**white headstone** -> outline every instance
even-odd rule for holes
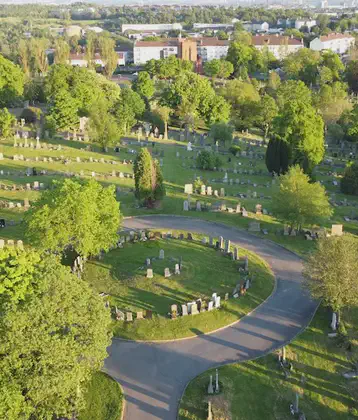
[[[153,278],[153,269],[147,269],[147,272],[146,277],[149,278]]]
[[[188,315],[188,309],[187,305],[182,305],[182,316],[184,316]]]
[[[183,203],[183,211],[189,211],[189,204],[188,200],[185,200]]]
[[[164,251],[162,248],[159,253],[159,259],[164,259],[165,255]]]

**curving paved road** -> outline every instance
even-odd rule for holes
[[[221,236],[258,254],[269,263],[277,279],[277,287],[274,293],[264,304],[232,326],[212,334],[195,337],[191,339],[163,343],[135,342],[115,339],[109,349],[109,356],[105,363],[105,370],[123,386],[126,400],[124,420],[176,420],[178,404],[186,384],[193,378],[204,371],[215,366],[255,358],[270,352],[290,340],[308,324],[316,308],[316,304],[304,292],[301,287],[302,261],[289,251],[271,242],[234,228],[215,223],[191,218],[171,216],[149,216],[124,220],[124,227],[134,229],[152,228],[179,229],[206,234],[212,236]]]

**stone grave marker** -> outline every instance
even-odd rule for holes
[[[201,203],[202,202],[198,201],[196,203],[196,211],[201,211]]]
[[[140,311],[136,313],[136,319],[139,319],[137,320],[142,319],[143,319],[143,311]]]
[[[224,298],[226,302],[229,298],[229,293],[225,293],[225,298]]]
[[[15,243],[14,244],[14,240],[7,240],[7,246],[12,247],[14,247]]]
[[[206,193],[208,196],[212,196],[212,187],[210,186],[208,186],[206,192]]]
[[[175,264],[175,275],[180,275],[180,269],[179,264]]]
[[[213,309],[213,303],[214,305],[213,301],[209,301],[208,306],[208,311],[212,311]]]
[[[256,204],[255,209],[255,213],[259,215],[263,214],[262,213],[262,205],[260,204]]]
[[[230,252],[231,242],[230,240],[227,240],[225,246],[225,252],[228,253]]]
[[[183,211],[189,211],[189,204],[188,200],[184,200],[183,205]]]
[[[188,315],[188,309],[187,305],[183,305],[181,306],[182,308],[182,316],[184,316]]]
[[[203,184],[202,183],[201,188],[200,194],[202,195],[206,195],[206,186]]]
[[[164,277],[167,278],[171,276],[171,274],[169,268],[165,268],[164,271]]]
[[[153,269],[147,269],[146,279],[147,278],[153,278]]]
[[[331,231],[331,235],[334,236],[342,236],[343,234],[343,225],[341,224],[332,224]]]
[[[185,184],[184,189],[184,193],[187,194],[193,194],[193,185],[191,184]]]
[[[159,253],[159,259],[164,259],[165,255],[165,253],[163,249],[161,249]]]
[[[215,308],[217,308],[217,309],[221,307],[221,298],[222,297],[218,296],[215,301]]]
[[[0,239],[0,249],[3,249],[5,244],[5,241],[2,239]]]
[[[177,313],[178,311],[177,306],[178,305],[175,304],[171,305],[171,317],[172,319],[176,319],[177,317]]]
[[[225,196],[225,189],[224,188],[220,188],[220,196],[223,197]]]
[[[222,250],[224,249],[224,239],[221,235],[219,238],[219,249]]]
[[[197,303],[193,303],[191,306],[191,315],[195,315],[199,314],[198,307],[197,308]]]
[[[146,310],[146,314],[145,318],[151,320],[152,318],[152,311],[150,310]]]
[[[132,322],[133,320],[133,316],[132,312],[126,312],[126,321],[128,322]]]

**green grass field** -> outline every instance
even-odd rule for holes
[[[12,191],[9,187],[15,183],[19,186],[30,182],[39,181],[49,186],[53,179],[63,179],[66,172],[75,174],[82,178],[91,178],[92,172],[96,172],[96,179],[105,185],[115,185],[121,188],[116,198],[121,202],[121,210],[125,216],[138,215],[153,213],[180,214],[221,222],[246,229],[253,218],[261,221],[261,228],[269,230],[266,237],[304,255],[314,248],[314,243],[305,241],[302,237],[285,237],[276,232],[283,229],[283,225],[271,215],[258,216],[254,212],[255,205],[259,203],[270,213],[272,192],[278,186],[271,184],[272,179],[266,172],[264,160],[256,160],[256,168],[251,167],[252,161],[246,157],[235,157],[227,155],[221,155],[224,162],[223,170],[234,169],[248,173],[236,174],[229,172],[228,177],[233,179],[233,185],[221,183],[225,172],[211,172],[194,169],[194,152],[188,152],[181,143],[174,140],[156,142],[152,152],[163,153],[163,172],[167,191],[167,195],[162,202],[160,208],[150,210],[138,207],[131,190],[134,186],[132,178],[119,178],[119,172],[131,174],[133,170],[131,164],[123,164],[124,159],[128,160],[136,158],[129,150],[139,150],[139,144],[134,138],[130,139],[131,143],[122,145],[119,153],[115,153],[112,147],[106,154],[97,146],[86,143],[56,138],[46,141],[47,149],[14,148],[12,140],[0,140],[0,151],[5,155],[0,167],[4,172],[0,177],[2,183],[8,186],[8,190],[2,189],[0,199],[5,201],[23,202],[24,198],[35,200],[40,193],[35,191]],[[184,184],[192,183],[196,176],[201,176],[205,184],[212,186],[213,190],[224,187],[227,195],[223,198],[195,195],[191,196],[193,201],[198,200],[212,204],[218,201],[223,201],[229,206],[235,207],[239,201],[249,212],[248,218],[225,212],[183,212],[183,201],[188,198],[184,191]],[[327,221],[326,226],[329,230],[332,223],[343,223],[345,230],[354,233],[358,233],[358,225],[356,221],[346,222],[342,217],[347,216],[351,217],[357,214],[358,197],[343,196],[332,182],[333,178],[328,176],[329,167],[322,165],[319,169],[318,179],[324,183],[329,194],[334,194],[336,201],[347,199],[347,205],[334,207],[334,214],[331,221]],[[0,217],[18,222],[22,219],[23,209],[0,208]],[[23,233],[21,225],[9,226],[1,232],[1,238],[22,239]],[[39,172],[44,169],[48,174],[28,177],[24,175],[26,168],[34,168]],[[62,159],[52,163],[34,160],[36,156],[43,160],[43,156]],[[258,198],[237,198],[238,193],[251,194],[255,191]],[[11,158],[17,153],[32,161],[15,161]],[[264,147],[251,146],[252,150],[263,155],[265,151]],[[249,170],[263,170],[263,175],[250,175]],[[48,148],[59,145],[63,146],[61,151]],[[71,163],[63,164],[65,158],[71,158]],[[100,163],[101,158],[110,161],[109,163]],[[88,161],[90,158],[97,159],[97,163]],[[116,178],[111,175],[114,169],[117,174]],[[81,158],[81,163],[76,163],[76,157]],[[242,145],[243,150],[247,149],[248,145]],[[178,151],[181,157],[175,156]],[[252,185],[246,184],[249,179]],[[91,152],[86,149],[91,146]]]
[[[210,397],[214,410],[214,418],[238,420],[282,420],[292,418],[289,412],[289,405],[294,401],[296,391],[300,394],[299,408],[305,413],[307,419],[326,420],[343,420],[356,419],[358,415],[358,406],[357,402],[358,388],[358,380],[348,380],[342,377],[342,373],[352,369],[352,362],[357,354],[337,345],[337,340],[327,337],[330,316],[327,310],[320,308],[310,326],[287,347],[286,358],[293,363],[294,369],[290,378],[285,379],[277,360],[277,354],[272,354],[256,360],[244,363],[225,366],[219,369],[219,380],[222,385],[222,391],[219,395]],[[215,374],[215,371],[208,371],[192,381],[187,388],[179,410],[179,420],[207,420],[207,388],[210,374]],[[356,322],[357,310],[345,314],[349,318],[348,325],[352,328],[351,322]],[[356,337],[356,331],[351,330],[351,334]]]
[[[112,321],[115,335],[132,339],[172,339],[192,336],[217,329],[235,321],[253,309],[271,294],[274,282],[273,275],[266,263],[257,256],[239,247],[239,257],[249,256],[250,276],[253,276],[253,284],[244,297],[224,301],[225,292],[231,294],[237,283],[243,282],[245,275],[237,270],[241,263],[233,261],[222,253],[198,242],[173,239],[157,239],[152,241],[125,244],[124,248],[111,251],[100,261],[90,261],[86,265],[84,278],[92,285],[97,292],[109,293],[111,306],[115,306],[122,311],[139,311],[152,310],[155,315],[152,320],[139,320],[132,322]],[[168,316],[172,304],[180,305],[199,299],[208,302],[215,291],[221,296],[223,308],[193,316],[182,317],[172,320]],[[167,266],[173,274],[174,267],[182,257],[183,267],[180,275],[173,275],[168,278],[164,278],[164,270]],[[151,266],[154,273],[154,279],[146,279],[145,259],[156,257]],[[161,249],[165,250],[165,260],[159,260],[158,256]]]
[[[102,372],[95,372],[85,392],[85,408],[80,413],[77,420],[120,420],[123,407],[123,394],[120,385],[106,374]]]

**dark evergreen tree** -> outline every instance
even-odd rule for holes
[[[274,173],[278,174],[286,173],[288,169],[290,161],[290,151],[288,143],[279,138],[280,137],[275,136],[270,139],[267,149],[265,159],[267,168],[270,173]]]
[[[163,182],[163,178],[158,161],[152,159],[152,157],[147,149],[143,148],[139,153],[134,163],[135,189],[135,195],[137,199],[143,202],[145,206],[151,207],[159,200],[165,196],[165,187]]]
[[[349,166],[345,169],[342,180],[341,181],[341,191],[346,194],[358,195],[358,163]]]

